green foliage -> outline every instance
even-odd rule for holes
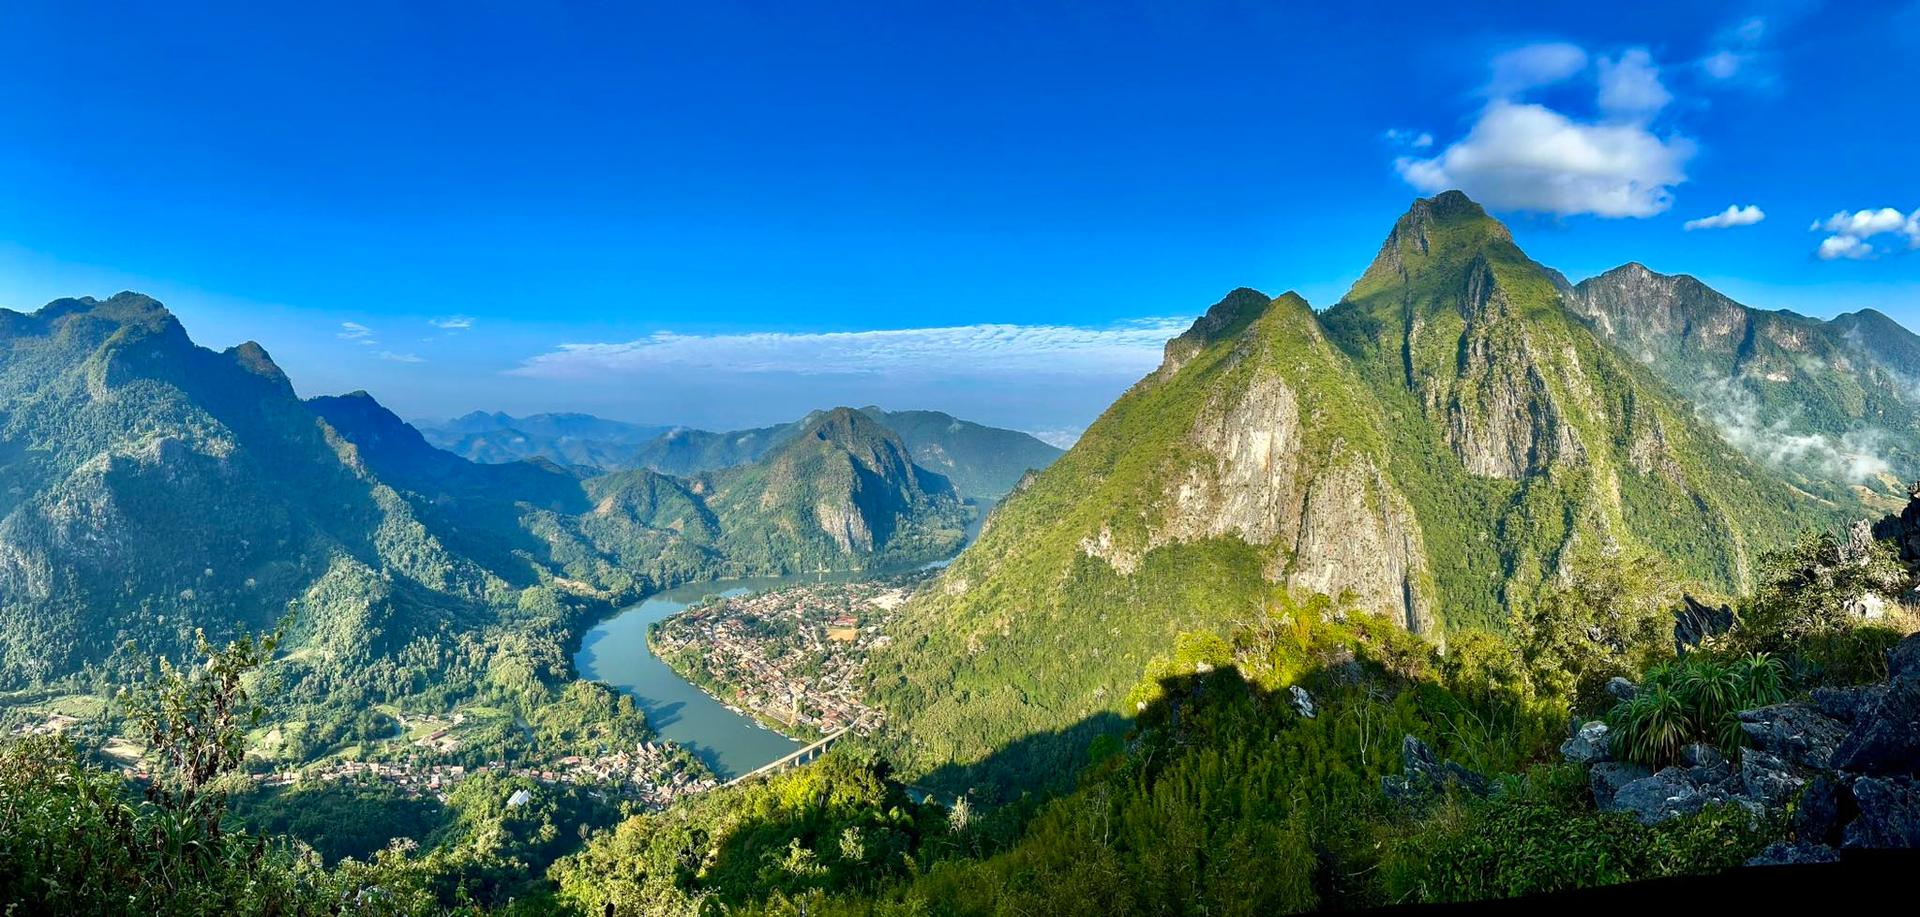
[[[1737,806],[1711,807],[1703,812],[1648,827],[1628,813],[1596,813],[1586,801],[1584,768],[1557,766],[1538,768],[1508,781],[1504,791],[1487,800],[1452,799],[1415,823],[1383,832],[1381,883],[1385,898],[1392,903],[1466,902],[1573,890],[1623,882],[1718,871],[1738,866],[1779,835],[1778,825],[1754,824],[1750,814]]]
[[[231,821],[259,835],[296,839],[312,847],[329,864],[349,858],[368,863],[399,838],[418,844],[430,839],[448,820],[447,808],[432,796],[417,796],[385,783],[338,782],[310,783],[234,795],[228,802]]]
[[[590,914],[609,906],[624,914],[712,913],[762,898],[867,888],[913,869],[924,839],[944,833],[947,822],[936,808],[914,805],[875,761],[837,750],[808,767],[705,795],[669,812],[633,816],[613,830],[595,835],[582,850],[556,863],[550,872],[561,901]]]
[[[1649,552],[1624,550],[1603,551],[1582,547],[1570,553],[1561,580],[1512,616],[1510,628],[1521,651],[1531,689],[1540,695],[1564,699],[1578,711],[1598,710],[1610,702],[1603,688],[1609,678],[1631,674],[1673,654],[1671,609],[1680,599],[1681,585],[1658,556]]]
[[[1763,556],[1761,584],[1752,599],[1743,606],[1734,637],[1739,646],[1786,656],[1815,641],[1830,641],[1855,629],[1860,619],[1857,603],[1870,597],[1891,603],[1910,581],[1889,544],[1876,542],[1853,543],[1828,530],[1815,530],[1804,533],[1791,544]],[[1831,646],[1844,655],[1844,646]]]
[[[181,668],[162,658],[151,678],[122,693],[119,701],[137,740],[143,743],[154,768],[148,795],[172,813],[205,820],[208,832],[217,837],[226,793],[220,783],[240,767],[245,758],[247,733],[266,713],[247,685],[250,676],[269,660],[280,636],[242,637],[218,649],[196,632],[197,651],[204,661]]]
[[[1697,653],[1675,662],[1654,667],[1645,673],[1638,693],[1631,700],[1618,703],[1608,716],[1616,752],[1630,760],[1656,767],[1674,763],[1683,747],[1694,742],[1706,742],[1731,755],[1743,743],[1737,712],[1777,703],[1787,698],[1785,667],[1776,658],[1760,653],[1723,661]]]

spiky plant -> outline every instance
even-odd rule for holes
[[[1632,700],[1617,706],[1610,716],[1616,752],[1629,760],[1655,767],[1670,763],[1678,757],[1680,750],[1694,738],[1697,728],[1687,704],[1681,694],[1665,684],[1653,684],[1646,687]]]

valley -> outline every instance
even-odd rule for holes
[[[138,293],[1,314],[0,413],[9,501],[0,529],[0,723],[13,750],[0,768],[46,793],[56,766],[166,799],[218,799],[209,817],[327,851],[329,877],[426,872],[504,908],[779,913],[788,892],[827,912],[884,913],[983,894],[993,910],[1165,911],[1166,895],[1276,909],[1442,899],[1469,886],[1401,837],[1481,858],[1478,836],[1524,845],[1493,859],[1523,863],[1551,840],[1500,820],[1539,816],[1608,850],[1617,871],[1578,874],[1580,884],[1707,872],[1769,857],[1824,857],[1853,834],[1890,832],[1872,794],[1835,803],[1858,828],[1783,823],[1789,797],[1841,772],[1840,755],[1782,751],[1768,724],[1819,714],[1826,734],[1859,733],[1846,780],[1906,779],[1904,656],[1915,628],[1918,504],[1902,499],[1898,474],[1920,450],[1906,332],[1860,314],[1823,321],[1747,309],[1694,281],[1630,265],[1576,285],[1535,261],[1474,201],[1453,192],[1414,202],[1350,292],[1329,307],[1239,288],[1199,316],[1067,451],[937,412],[832,407],[784,424],[725,433],[627,424],[582,414],[468,414],[425,435],[364,392],[301,399],[262,347],[198,348],[170,312]],[[171,750],[203,727],[155,726],[206,701],[228,761],[201,786]],[[823,735],[848,736],[821,760],[775,774],[752,773]],[[1438,796],[1461,818],[1493,827],[1463,837],[1427,801]],[[1205,872],[1209,890],[1175,892],[1182,870]],[[1666,787],[1687,806],[1640,805]],[[149,800],[141,818],[187,812]]]

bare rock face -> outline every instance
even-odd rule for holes
[[[1150,546],[1230,534],[1273,549],[1269,578],[1307,591],[1333,595],[1351,592],[1363,608],[1386,613],[1410,631],[1427,634],[1433,630],[1433,611],[1426,587],[1425,549],[1410,505],[1368,458],[1355,454],[1317,454],[1309,447],[1296,392],[1279,375],[1261,375],[1245,388],[1203,410],[1188,439],[1205,459],[1170,489],[1167,520],[1154,532]],[[1082,547],[1112,558],[1112,549],[1098,543]]]
[[[1443,409],[1448,442],[1471,474],[1515,480],[1544,467],[1562,453],[1576,450],[1539,369],[1543,365],[1522,325],[1513,316],[1510,303],[1484,259],[1470,267],[1463,310],[1467,323],[1461,337],[1458,376],[1442,387],[1430,380],[1424,393],[1430,413]]]

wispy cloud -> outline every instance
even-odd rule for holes
[[[1684,223],[1684,230],[1689,231],[1704,229],[1720,229],[1757,224],[1765,219],[1765,212],[1755,205],[1729,205],[1725,210],[1708,217],[1689,220]]]
[[[1649,51],[1638,47],[1592,61],[1585,50],[1566,43],[1532,44],[1503,53],[1491,62],[1491,76],[1483,92],[1489,100],[1466,135],[1430,157],[1400,156],[1394,164],[1404,180],[1421,192],[1430,193],[1457,188],[1495,208],[1533,211],[1563,215],[1592,214],[1604,217],[1649,217],[1671,207],[1671,188],[1686,180],[1685,167],[1697,149],[1691,139],[1653,129],[1654,118],[1673,100]],[[1585,76],[1595,91],[1592,116],[1570,115],[1525,98],[1529,92]]]
[[[1891,470],[1884,459],[1886,434],[1877,428],[1863,427],[1835,436],[1823,432],[1795,429],[1792,417],[1770,414],[1747,387],[1736,379],[1720,378],[1702,382],[1695,393],[1697,414],[1712,423],[1731,444],[1766,463],[1837,481],[1868,481]]]
[[[1061,449],[1070,449],[1077,441],[1084,431],[1080,428],[1040,430],[1029,431],[1032,436],[1048,444]]]
[[[1428,149],[1434,144],[1434,136],[1429,132],[1394,128],[1383,131],[1383,137],[1389,144],[1415,149]]]
[[[1920,249],[1920,207],[1908,214],[1887,206],[1887,208],[1840,211],[1825,220],[1812,222],[1808,230],[1827,233],[1816,250],[1816,256],[1823,260],[1849,259],[1856,260],[1871,258],[1884,251],[1884,243],[1878,247],[1870,240],[1883,235],[1904,239],[1908,249]]]
[[[508,372],[527,377],[565,379],[590,378],[667,369],[743,373],[780,373],[806,375],[898,375],[922,378],[964,378],[1013,374],[1144,374],[1158,364],[1165,341],[1185,328],[1191,319],[1149,318],[1106,327],[994,324],[908,329],[809,333],[766,332],[700,335],[662,331],[636,340],[614,343],[567,343],[550,352],[532,357]]]
[[[376,356],[384,360],[403,363],[420,363],[425,362],[423,358],[411,353],[403,353],[384,350],[377,353]]]
[[[434,327],[446,331],[459,331],[471,329],[474,325],[475,320],[469,316],[459,315],[448,316],[430,319],[428,323]]]
[[[373,330],[367,326],[356,322],[347,321],[340,324],[340,330],[336,335],[339,339],[351,341],[366,346],[376,345],[378,341],[373,338]]]

